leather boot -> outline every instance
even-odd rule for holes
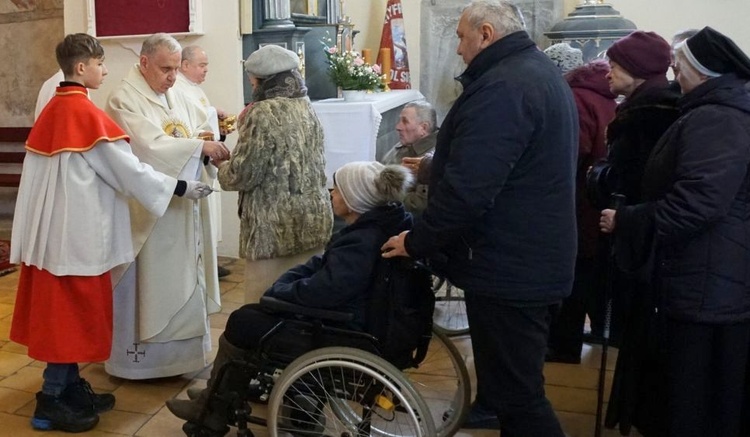
[[[209,399],[210,390],[216,382],[219,370],[227,363],[236,360],[242,360],[246,359],[248,355],[248,351],[237,347],[228,342],[223,334],[219,339],[219,345],[216,357],[207,384],[207,388],[201,391],[195,399],[188,400],[176,399],[171,399],[166,402],[167,408],[176,416],[191,423],[198,423],[201,413],[207,406]],[[222,429],[227,423],[227,418],[225,412],[222,408],[212,408],[209,406],[210,411],[207,412],[203,421],[203,425],[215,429]],[[225,372],[225,381],[227,378],[228,373]]]
[[[40,392],[36,393],[37,404],[31,422],[32,428],[40,430],[58,430],[75,433],[87,431],[95,427],[99,420],[99,417],[93,408],[80,409],[66,402],[62,396],[53,396]]]
[[[80,409],[92,408],[98,413],[102,413],[113,409],[115,403],[115,399],[114,395],[107,393],[98,394],[94,392],[90,384],[85,379],[81,378],[77,382],[67,386],[62,395],[63,398],[67,403]]]

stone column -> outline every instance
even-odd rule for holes
[[[295,26],[291,19],[291,15],[290,0],[264,0],[263,4],[262,29],[277,29],[294,28]]]
[[[466,67],[461,58],[455,53],[458,42],[455,32],[462,9],[472,0],[421,0],[421,20],[420,91],[435,108],[438,114],[438,120],[440,124],[450,107],[462,90],[461,86],[453,78],[462,73]],[[520,9],[524,16],[528,33],[541,46],[547,46],[544,34],[563,14],[563,0],[512,0]]]

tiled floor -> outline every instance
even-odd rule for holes
[[[95,436],[184,437],[181,427],[182,423],[163,406],[166,400],[176,396],[185,397],[185,389],[194,384],[204,387],[208,374],[208,369],[197,373],[164,379],[134,382],[108,376],[100,363],[82,365],[82,374],[97,391],[111,392],[116,396],[117,402],[114,410],[101,415],[101,421],[95,429],[82,435]],[[24,347],[8,340],[18,274],[12,273],[0,278],[0,436],[16,437],[68,435],[60,432],[36,432],[28,425],[35,405],[34,394],[41,387],[42,371],[45,364],[28,358]],[[547,395],[555,409],[566,433],[571,437],[589,437],[594,435],[594,416],[596,409],[596,391],[601,350],[597,347],[585,346],[582,365],[548,364],[545,369]],[[243,298],[243,261],[223,258],[220,263],[231,270],[233,274],[221,280],[223,307],[222,312],[211,317],[212,334],[214,346],[225,325],[229,313],[241,305]],[[465,356],[471,373],[470,341],[468,337],[460,337],[453,340]],[[475,437],[496,436],[498,431],[480,430],[462,430],[456,435],[460,437]],[[608,356],[607,390],[611,382],[616,350],[610,349],[612,353]],[[264,429],[252,428],[258,437],[267,436]],[[603,436],[612,437],[620,434],[611,430],[604,430]]]

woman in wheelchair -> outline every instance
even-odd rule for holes
[[[265,292],[266,296],[312,308],[332,310],[354,314],[353,320],[343,323],[341,327],[360,331],[365,329],[367,293],[374,272],[381,257],[380,248],[390,236],[411,228],[412,219],[400,203],[412,180],[410,172],[400,165],[385,166],[377,162],[353,162],[345,165],[335,172],[331,197],[334,214],[345,221],[346,225],[329,242],[323,255],[317,255],[286,272]],[[231,313],[219,342],[217,354],[206,389],[201,391],[188,390],[189,400],[172,399],[166,403],[169,410],[178,417],[216,432],[207,435],[223,436],[227,431],[228,418],[225,410],[208,405],[208,410],[202,414],[207,404],[220,368],[226,363],[236,360],[248,360],[258,348],[261,338],[279,323],[281,316],[265,311],[260,304],[247,304]],[[274,339],[281,337],[285,333],[280,333]],[[221,386],[214,389],[221,392]]]

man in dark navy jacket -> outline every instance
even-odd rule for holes
[[[451,282],[464,289],[478,381],[477,401],[491,408],[498,415],[503,437],[563,437],[559,422],[545,396],[542,371],[549,327],[549,313],[571,291],[576,251],[575,203],[574,199],[577,144],[577,113],[571,92],[554,64],[537,48],[524,29],[523,20],[512,3],[491,4],[480,0],[464,8],[457,30],[459,45],[457,51],[469,67],[458,78],[464,89],[446,117],[439,132],[432,167],[427,210],[411,231],[392,237],[383,247],[384,257],[405,256],[445,260],[444,271]]]

